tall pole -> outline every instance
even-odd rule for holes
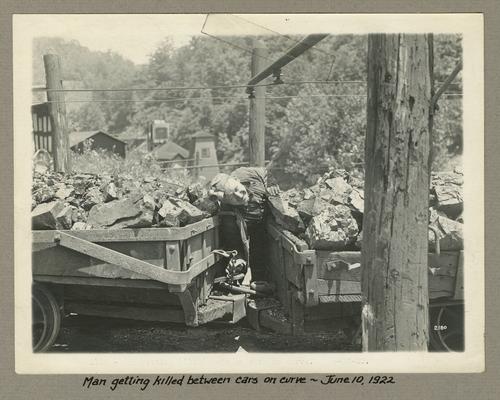
[[[61,64],[59,56],[54,54],[47,54],[43,56],[46,78],[47,97],[52,126],[52,147],[55,172],[71,172],[71,160],[69,150],[69,141],[66,117],[66,110],[63,92],[51,91],[63,89],[62,84]]]
[[[265,167],[265,102],[266,88],[262,86],[254,88],[253,93],[250,99],[249,124],[249,166]],[[253,45],[251,65],[251,75],[255,76],[265,68],[265,48],[261,41],[255,39]]]
[[[365,211],[363,223],[362,270],[362,323],[364,351],[427,351],[428,333],[428,284],[427,280],[429,176],[429,143],[432,126],[431,111],[432,85],[432,46],[430,35],[375,34],[368,37],[368,82],[367,127],[365,150]]]

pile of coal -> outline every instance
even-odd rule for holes
[[[206,191],[201,187],[182,185],[167,178],[145,176],[140,182],[125,174],[116,175],[66,174],[45,171],[39,172],[35,171],[32,186],[32,228],[36,230],[53,229],[112,229],[158,227],[178,227],[193,223],[217,213],[218,205],[207,197]]]
[[[334,170],[323,175],[312,187],[301,189],[292,189],[270,199],[270,208],[276,223],[286,230],[291,232],[307,243],[311,249],[340,250],[353,250],[360,249],[362,245],[362,225],[364,209],[364,200],[363,181],[350,175],[344,170]],[[463,175],[462,170],[456,169],[454,171],[432,174],[430,190],[430,212],[429,247],[432,252],[435,248],[436,240],[439,240],[441,250],[458,250],[463,248],[463,199],[462,195]]]
[[[462,189],[463,185],[463,173],[461,169],[456,168],[451,172],[447,172],[432,174],[431,178],[430,197],[430,207],[429,214],[430,218],[429,243],[430,252],[436,250],[436,241],[439,240],[440,250],[459,250],[463,249],[463,193]]]
[[[281,194],[278,199],[270,197],[271,212],[277,224],[301,238],[313,249],[321,249],[338,250],[354,248],[360,231],[363,209],[363,191],[360,187],[360,182],[352,178],[343,170],[336,170],[323,175],[314,186],[302,189],[292,189]]]

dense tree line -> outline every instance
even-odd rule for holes
[[[268,87],[266,109],[266,159],[274,159],[275,172],[290,180],[310,183],[331,166],[361,172],[363,167],[364,139],[366,120],[366,59],[367,37],[362,35],[336,35],[327,38],[287,66],[282,72],[285,84]],[[169,37],[151,54],[148,64],[137,66],[115,53],[91,51],[74,41],[67,41],[57,38],[37,38],[33,50],[34,69],[33,76],[35,84],[44,82],[42,55],[50,49],[62,55],[64,79],[79,81],[87,88],[111,88],[134,87],[155,88],[232,85],[246,83],[250,77],[250,53],[253,38],[227,37],[223,41],[196,36],[185,46],[175,48]],[[103,129],[113,133],[134,132],[141,134],[149,120],[164,119],[170,123],[174,140],[183,146],[188,144],[190,135],[202,131],[216,135],[219,160],[223,162],[248,160],[248,99],[244,88],[224,88],[207,90],[177,90],[130,93],[94,93],[86,99],[99,100],[141,100],[136,102],[77,103],[82,105],[71,109],[69,117],[73,129]],[[435,116],[434,143],[437,155],[434,167],[438,169],[445,167],[451,158],[462,153],[461,96],[444,97]],[[461,57],[461,38],[456,35],[435,35],[435,82],[443,82]],[[279,36],[268,36],[259,38],[266,46],[269,59],[274,59],[300,38]],[[318,81],[329,80],[329,84],[290,85],[285,83],[297,81]],[[458,81],[451,90],[460,92],[462,82]]]

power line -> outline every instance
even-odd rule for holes
[[[193,90],[215,90],[237,88],[245,88],[250,87],[246,84],[237,84],[233,85],[196,86],[167,87],[165,88],[100,88],[66,89],[50,89],[40,86],[36,86],[32,88],[32,92],[67,92],[71,93],[82,92],[131,92],[170,91]],[[258,87],[262,86],[266,87],[273,86],[282,86],[286,85],[290,86],[295,85],[318,84],[361,84],[366,85],[366,80],[327,80],[316,80],[294,81],[285,82],[277,84],[273,83],[250,85],[252,87]],[[441,82],[437,82],[436,83],[441,84]]]
[[[213,90],[237,88],[245,88],[250,87],[246,84],[236,84],[234,85],[197,86],[170,87],[162,88],[107,88],[61,89],[48,89],[44,87],[36,87],[32,88],[32,92],[113,92],[133,92],[156,91],[169,91],[192,90]],[[311,80],[307,81],[295,81],[285,82],[277,84],[273,83],[250,85],[251,87],[292,85],[315,84],[366,84],[366,81],[347,80],[343,81],[337,80],[335,81],[331,80]]]
[[[60,102],[54,101],[49,101],[46,103],[110,103],[119,102],[126,103],[155,102],[166,102],[189,101],[221,100],[227,99],[248,100],[248,97],[238,96],[223,96],[219,97],[192,97],[176,98],[154,99],[122,99],[80,100],[72,100]],[[323,97],[366,97],[366,94],[313,94],[305,96],[295,95],[285,96],[266,96],[265,99],[279,99],[300,98]],[[462,93],[450,93],[442,95],[445,97],[462,96]]]

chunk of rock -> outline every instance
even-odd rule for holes
[[[116,229],[146,227],[151,226],[153,219],[153,211],[145,206],[142,197],[132,196],[126,198],[96,205],[90,210],[87,221],[93,228],[111,228]]]
[[[179,199],[169,199],[173,204],[178,207],[183,211],[180,216],[180,222],[182,226],[194,223],[201,220],[206,217],[201,210],[196,207],[185,200]]]
[[[463,250],[463,224],[442,216],[438,216],[430,225],[437,232],[441,251],[446,251]],[[429,247],[430,251],[435,251],[435,239],[434,232],[429,228]]]
[[[327,208],[329,207],[329,203],[318,197],[313,197],[306,200],[304,200],[298,205],[297,210],[305,225],[308,225],[311,220],[314,216],[318,215]]]
[[[96,187],[91,187],[88,191],[84,196],[83,202],[81,203],[81,207],[86,210],[90,210],[92,208],[96,205],[104,202],[104,197],[100,190]]]
[[[107,202],[115,200],[119,198],[119,197],[116,185],[112,182],[108,182],[110,183],[105,184],[102,192],[104,197],[104,201]]]
[[[65,206],[62,211],[56,216],[57,226],[58,229],[67,229],[65,230],[71,229],[71,228],[73,224],[72,217],[73,211],[72,207],[68,206]]]
[[[290,231],[293,233],[299,233],[304,231],[305,227],[303,222],[299,215],[298,211],[294,207],[289,206],[288,202],[283,199],[280,195],[275,196],[270,196],[269,201],[271,212],[275,219],[278,225],[279,225],[285,229]]]
[[[463,209],[463,198],[462,194],[463,178],[463,174],[459,172],[461,170],[457,169],[452,172],[447,172],[433,173],[431,179],[431,199],[433,205],[439,210],[445,213],[450,219],[455,219],[459,216]]]
[[[202,199],[207,196],[207,191],[202,185],[198,183],[194,183],[194,184],[189,185],[186,190],[186,193],[190,202],[194,204],[196,201]]]
[[[80,222],[75,222],[72,227],[71,230],[86,230],[91,229],[91,227],[88,223],[87,225],[85,222],[78,221]]]
[[[49,230],[58,229],[58,224],[57,219],[58,215],[62,212],[64,208],[64,204],[60,201],[57,200],[52,202],[39,204],[39,205],[35,207],[31,213],[32,221],[32,229],[37,230]]]
[[[344,205],[331,205],[318,215],[313,217],[305,233],[305,237],[312,249],[342,250],[350,244],[354,243],[358,235],[358,226],[356,221],[352,216],[349,208]]]
[[[285,201],[291,206],[295,208],[297,208],[301,201],[303,200],[304,196],[304,192],[300,190],[293,188],[281,194],[281,198]]]
[[[363,232],[364,231],[360,231],[356,239],[355,246],[356,248],[361,249],[362,249]]]
[[[347,204],[348,200],[348,197],[352,190],[352,187],[341,177],[335,177],[337,178],[326,179],[325,182],[326,186],[330,189],[330,196],[329,201],[333,203]]]
[[[74,192],[74,188],[72,187],[64,186],[60,188],[59,188],[55,194],[56,197],[61,200],[64,200],[70,197]]]
[[[364,193],[363,189],[353,188],[349,195],[349,205],[351,206],[352,210],[361,214],[363,214],[364,210]]]
[[[37,204],[43,203],[50,202],[55,199],[56,195],[56,193],[53,187],[49,186],[43,186],[39,188],[32,194],[32,196]]]
[[[205,216],[212,216],[216,215],[219,209],[219,205],[217,201],[213,200],[209,197],[205,197],[197,200],[193,203],[194,206],[200,210],[205,213]]]
[[[158,212],[159,220],[158,225],[162,227],[179,227],[180,225],[181,215],[183,210],[175,205],[169,200],[165,200],[162,205]]]
[[[447,216],[453,219],[457,218],[463,210],[463,201],[461,187],[454,185],[450,185],[448,186],[436,186],[434,189],[437,206],[437,209],[444,212]]]

